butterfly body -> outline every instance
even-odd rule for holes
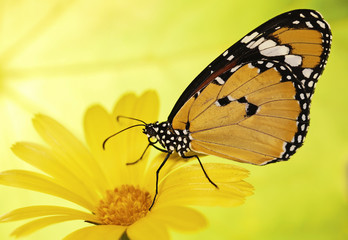
[[[178,129],[173,129],[171,123],[167,121],[161,123],[157,122],[145,125],[144,134],[146,134],[150,142],[154,144],[159,142],[162,147],[168,152],[176,152],[183,157],[186,153],[190,152],[190,134],[186,129],[182,130]],[[151,141],[155,138],[155,142]]]

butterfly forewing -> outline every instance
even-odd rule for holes
[[[296,10],[279,15],[252,31],[223,53],[215,60],[192,82],[179,99],[168,118],[174,129],[187,129],[191,135],[191,150],[202,153],[215,155],[243,162],[262,164],[288,159],[302,144],[308,129],[310,100],[317,81],[322,72],[327,60],[330,49],[331,39],[331,34],[329,26],[322,18],[318,12],[311,10]]]

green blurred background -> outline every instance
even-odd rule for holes
[[[31,125],[31,119],[35,113],[40,112],[52,116],[82,138],[82,117],[86,108],[91,104],[100,103],[110,109],[119,96],[128,91],[142,92],[150,88],[159,91],[161,103],[160,120],[165,120],[177,98],[194,77],[217,56],[245,34],[265,21],[283,12],[298,8],[310,8],[318,10],[331,25],[333,36],[332,50],[326,69],[317,86],[312,105],[311,125],[305,145],[290,161],[262,167],[237,164],[251,170],[249,181],[255,186],[255,195],[249,198],[244,205],[236,208],[200,208],[207,216],[211,225],[205,230],[194,234],[172,233],[173,239],[266,239],[270,240],[303,239],[348,239],[348,206],[347,202],[348,142],[347,112],[348,108],[347,80],[348,60],[348,0],[303,0],[299,1],[259,0],[240,1],[192,0],[146,0],[106,0],[97,2],[92,0],[22,0],[18,1],[0,0],[0,161],[0,170],[15,168],[31,168],[14,157],[9,149],[14,142],[22,140],[40,141]],[[18,207],[36,204],[55,204],[73,206],[61,200],[40,194],[0,186],[0,214]],[[61,239],[65,234],[85,224],[78,222],[69,222],[49,227],[25,239]],[[9,233],[20,223],[0,224],[0,239],[9,239]]]

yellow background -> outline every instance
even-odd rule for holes
[[[348,177],[348,129],[347,125],[348,95],[348,2],[344,0],[281,1],[277,0],[220,1],[212,0],[146,0],[106,0],[97,2],[93,0],[24,0],[18,1],[0,0],[0,169],[21,168],[32,169],[15,158],[9,149],[14,142],[22,140],[40,141],[31,125],[32,115],[39,112],[52,116],[82,138],[82,117],[86,108],[91,104],[100,103],[110,109],[120,95],[128,91],[141,92],[150,88],[159,91],[161,103],[160,120],[165,120],[177,98],[194,77],[219,54],[250,31],[265,21],[283,12],[298,8],[310,8],[318,10],[331,25],[333,36],[332,50],[326,69],[317,86],[312,105],[310,129],[305,144],[290,161],[261,167],[238,164],[252,171],[249,180],[255,187],[255,195],[247,199],[245,204],[236,208],[200,208],[210,221],[210,227],[204,231],[192,234],[172,233],[173,239],[265,239],[269,240],[306,239],[348,239],[348,207],[347,203]],[[63,201],[41,194],[0,186],[0,214],[18,207],[36,204],[57,204],[72,206]],[[85,224],[77,222],[68,222],[47,228],[25,239],[61,239],[65,234]],[[9,239],[8,234],[20,223],[0,224],[0,239]]]

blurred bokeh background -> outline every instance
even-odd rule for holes
[[[269,240],[306,239],[348,239],[348,120],[347,116],[348,104],[348,0],[301,0],[295,1],[261,0],[238,1],[188,0],[106,0],[97,2],[93,0],[0,0],[0,170],[15,168],[31,168],[18,160],[9,149],[14,142],[23,140],[40,141],[30,124],[33,115],[39,112],[52,116],[82,138],[82,120],[85,109],[92,104],[101,103],[110,110],[118,97],[128,91],[140,93],[147,89],[158,90],[161,102],[160,120],[165,120],[176,100],[189,83],[203,68],[228,47],[263,22],[283,12],[298,8],[310,8],[318,10],[331,25],[333,36],[332,51],[325,71],[320,80],[313,98],[310,130],[305,144],[290,161],[262,167],[237,164],[251,170],[249,181],[255,186],[255,195],[249,198],[244,205],[236,208],[200,208],[207,216],[211,225],[205,230],[194,234],[172,233],[173,239],[235,239],[242,240],[265,239]],[[52,204],[69,205],[65,202],[41,194],[0,186],[0,214],[18,207],[36,204]],[[75,221],[51,226],[25,239],[60,239],[71,231],[85,224]],[[9,234],[19,223],[0,224],[0,239],[10,239]]]

